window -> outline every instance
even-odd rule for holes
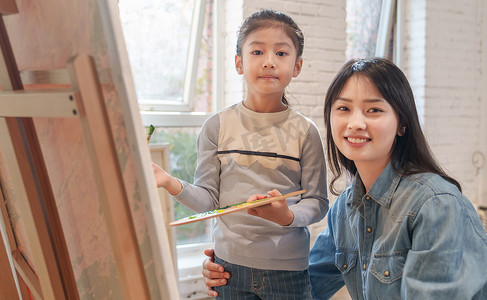
[[[386,57],[392,60],[400,67],[401,55],[402,10],[402,1],[398,0],[347,0],[347,46],[346,55],[347,59],[354,58],[364,58],[376,56],[382,57]]]
[[[213,112],[212,101],[212,79],[213,5],[213,0],[147,0],[142,2],[134,0],[119,0],[119,7],[121,19],[138,100],[142,111],[175,112],[192,112],[209,113]]]
[[[347,59],[354,58],[365,58],[375,56],[379,24],[381,12],[382,0],[347,0],[347,4],[346,8],[347,14],[346,18],[347,26],[347,46],[346,55]]]

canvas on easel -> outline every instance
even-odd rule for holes
[[[29,295],[37,299],[115,298],[136,299],[179,299],[178,291],[171,251],[160,204],[150,164],[149,152],[146,143],[120,30],[120,23],[114,1],[75,1],[49,0],[36,2],[17,0],[18,13],[4,16],[7,37],[15,57],[15,67],[6,59],[0,75],[2,88],[0,104],[7,107],[0,119],[4,123],[2,137],[8,137],[11,143],[1,144],[0,167],[4,222],[10,229],[9,246],[16,270],[17,286],[21,294],[27,284]],[[10,1],[0,1],[0,12],[5,15],[3,10]],[[44,225],[36,232],[32,230],[39,222]],[[36,109],[31,105],[39,104],[40,99],[46,100]],[[2,50],[5,58],[5,39],[2,39]],[[19,156],[18,149],[25,153],[24,157]],[[22,139],[30,142],[22,144]]]

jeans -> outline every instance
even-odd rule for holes
[[[219,293],[216,299],[233,300],[248,300],[252,299],[279,300],[306,300],[311,299],[310,288],[310,283],[308,270],[300,271],[265,270],[246,267],[229,263],[215,257],[215,262],[224,267],[225,271],[229,272],[231,276],[226,285],[213,288]]]

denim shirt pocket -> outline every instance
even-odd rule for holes
[[[408,251],[404,250],[402,251],[398,251],[391,254],[375,254],[374,257],[370,272],[383,284],[391,284],[397,280],[402,278],[403,273],[407,255]]]
[[[357,259],[357,251],[348,249],[338,249],[336,253],[335,254],[335,264],[339,271],[344,275],[346,275],[349,271],[355,267]]]

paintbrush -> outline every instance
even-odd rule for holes
[[[149,129],[147,135],[147,144],[149,144],[150,139],[155,129],[155,127],[151,124],[149,127]]]

